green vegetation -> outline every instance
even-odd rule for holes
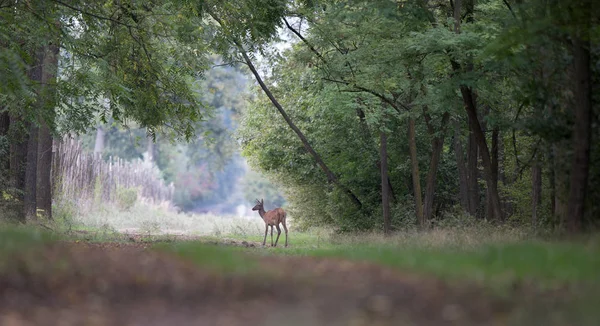
[[[474,281],[485,285],[504,287],[511,286],[518,282],[550,288],[567,284],[584,284],[600,286],[597,271],[600,266],[600,241],[597,237],[578,242],[533,240],[527,240],[527,235],[516,231],[506,231],[490,229],[469,228],[460,230],[441,230],[422,233],[403,233],[381,240],[381,234],[350,235],[342,237],[316,233],[292,233],[290,248],[274,248],[260,249],[237,247],[231,250],[263,255],[292,255],[339,258],[372,262],[406,271],[464,281]],[[240,241],[262,242],[262,237],[258,235],[251,237],[232,237]],[[192,244],[185,243],[187,251]],[[203,248],[207,244],[195,244]],[[207,242],[216,240],[208,237]],[[174,242],[173,247],[180,246]]]

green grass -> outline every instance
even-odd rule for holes
[[[545,287],[553,287],[573,283],[595,284],[600,285],[600,249],[597,239],[592,239],[586,242],[568,242],[533,240],[527,240],[517,236],[492,237],[481,233],[478,239],[473,238],[474,230],[452,231],[404,234],[385,239],[375,234],[366,235],[332,236],[325,233],[290,233],[290,248],[283,248],[284,237],[279,240],[278,247],[256,248],[232,247],[226,250],[262,255],[290,255],[324,257],[333,257],[372,262],[404,271],[423,273],[444,278],[473,281],[484,284],[499,286],[511,285],[518,281]],[[247,236],[227,237],[240,241],[262,242],[263,237],[259,235]],[[204,242],[218,241],[218,237],[206,237]],[[196,246],[205,247],[207,244],[197,243]],[[270,235],[267,239],[267,246],[270,246]]]
[[[38,228],[10,225],[2,225],[0,228],[0,255],[7,254],[11,254],[19,251],[42,246],[57,239],[56,235],[42,230]]]

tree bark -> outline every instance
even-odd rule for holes
[[[23,193],[25,182],[25,166],[27,154],[27,140],[28,142],[27,126],[19,116],[10,114],[10,129],[9,131],[11,139],[10,150],[10,179],[11,185],[16,189],[16,196],[19,201],[23,202]],[[21,217],[24,223],[24,218],[20,212]]]
[[[497,188],[498,180],[498,143],[499,131],[497,127],[492,130],[492,138],[491,159],[492,165],[491,165],[493,181]],[[489,187],[486,191],[486,206],[487,218],[490,220],[495,220],[500,221],[500,216],[495,216],[492,208],[490,199],[492,195],[490,192]]]
[[[550,145],[547,150],[548,156],[547,160],[548,164],[548,177],[550,185],[551,213],[554,217],[556,213],[556,191],[555,178],[554,155],[552,145]]]
[[[52,156],[52,146],[53,138],[47,124],[43,123],[39,129],[38,140],[38,155],[37,178],[37,195],[36,202],[37,206],[42,212],[45,218],[52,219],[52,189],[51,178]]]
[[[490,152],[485,137],[478,120],[477,113],[477,109],[474,102],[472,91],[467,86],[463,85],[460,88],[463,99],[469,118],[469,122],[479,149],[481,153],[482,160],[486,182],[486,184],[489,190],[490,206],[493,213],[497,218],[501,219],[502,217],[498,192],[494,176],[491,158],[490,157]]]
[[[8,183],[9,179],[8,177],[9,173],[10,166],[8,140],[8,133],[10,126],[10,119],[7,111],[0,111],[0,137],[4,137],[5,141],[6,148],[0,148],[0,152],[4,153],[0,157],[0,175],[2,179],[1,182]]]
[[[99,125],[96,129],[96,134],[94,146],[94,152],[95,156],[97,156],[101,155],[104,150],[105,144],[105,132],[103,126]]]
[[[384,227],[384,234],[389,235],[391,230],[390,202],[389,197],[388,177],[387,150],[387,134],[382,130],[380,134],[381,142],[380,154],[381,168],[381,176],[382,198],[382,204]]]
[[[537,227],[538,219],[538,207],[541,202],[542,186],[542,169],[540,164],[540,160],[536,157],[533,162],[532,167],[532,225],[535,229]]]
[[[460,139],[460,127],[457,122],[455,125],[454,139],[453,143],[456,161],[458,170],[459,182],[459,193],[461,206],[465,212],[470,212],[469,199],[468,182],[467,169],[464,158],[464,154]]]
[[[29,134],[27,146],[27,156],[25,176],[24,199],[24,213],[26,221],[33,221],[37,220],[36,208],[37,208],[36,200],[37,194],[37,176],[38,142],[38,126],[33,122],[29,124]]]
[[[569,180],[568,173],[568,169],[565,165],[567,157],[564,143],[558,143],[554,145],[554,156],[555,188],[555,213],[559,220],[563,225],[565,227],[564,223],[568,217],[568,186]]]
[[[432,149],[431,158],[426,180],[426,186],[424,200],[424,210],[423,212],[425,221],[429,221],[433,214],[433,206],[437,173],[441,156],[443,150],[445,127],[448,122],[450,114],[446,112],[442,117],[441,126],[442,130],[440,136],[435,136],[434,134],[433,126],[428,122],[428,126],[430,134],[433,137],[431,142],[432,144]],[[431,120],[428,114],[424,114],[426,121]]]
[[[423,208],[420,179],[419,168],[416,145],[416,138],[415,121],[413,118],[409,118],[409,124],[408,133],[412,175],[413,190],[415,203],[415,207],[418,224],[420,228],[424,229],[426,222],[424,218]]]
[[[479,208],[480,204],[480,199],[478,179],[478,149],[471,122],[469,117],[469,136],[467,144],[467,183],[469,206],[469,214],[474,217],[477,216],[477,212]]]
[[[59,48],[57,42],[46,47],[43,62],[41,93],[42,105],[41,109],[45,112],[46,119],[42,119],[39,130],[38,141],[37,193],[37,206],[46,218],[52,219],[52,188],[51,179],[52,157],[52,147],[53,137],[49,125],[54,125],[56,97],[56,84]]]
[[[592,102],[591,81],[590,52],[590,43],[588,38],[584,39],[577,37],[573,42],[573,49],[574,81],[572,84],[572,90],[575,101],[574,112],[575,110],[575,118],[573,136],[573,141],[574,155],[571,167],[569,199],[568,204],[568,214],[565,223],[568,232],[573,233],[581,232],[583,227],[586,194],[589,172],[591,129]]]
[[[37,220],[37,179],[38,145],[38,122],[41,122],[39,115],[44,106],[43,91],[43,67],[44,63],[45,49],[42,47],[36,51],[34,63],[29,69],[28,74],[35,87],[37,95],[33,108],[36,112],[37,121],[28,122],[28,137],[26,153],[26,159],[25,178],[23,208],[26,221]]]

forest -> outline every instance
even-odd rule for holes
[[[196,290],[212,298],[204,310],[177,315],[219,324],[211,309],[229,309],[240,324],[286,323],[287,312],[266,321],[223,305],[222,294],[244,304],[245,294],[263,290],[265,310],[271,299],[292,298],[295,313],[308,318],[316,309],[325,315],[301,325],[325,325],[329,314],[342,326],[355,316],[331,313],[337,308],[347,312],[366,299],[363,323],[395,324],[405,316],[414,324],[442,325],[448,322],[477,325],[499,320],[505,306],[483,292],[489,288],[509,290],[510,324],[527,325],[533,320],[562,324],[592,325],[600,316],[582,302],[597,300],[592,290],[600,287],[593,271],[600,267],[597,230],[600,225],[600,8],[593,0],[90,0],[0,0],[0,238],[0,274],[10,281],[0,283],[25,302],[28,293],[55,293],[52,276],[35,274],[57,254],[79,266],[91,266],[90,275],[55,270],[78,294],[77,282],[107,277],[108,293],[95,289],[113,316],[105,324],[124,323],[109,297],[126,295],[117,284],[133,282],[145,298],[163,295],[198,298],[171,282],[188,275],[200,284],[228,284]],[[302,266],[316,266],[309,279],[336,272],[350,279],[366,276],[371,298],[340,280],[331,280],[332,293],[280,292],[254,279],[248,260],[277,282],[303,279]],[[423,275],[459,283],[473,298],[449,286],[431,296],[449,298],[426,317],[417,313],[430,299],[421,290],[431,283]],[[108,259],[123,269],[120,273],[97,274]],[[275,228],[279,247],[267,249],[268,227]],[[322,310],[302,304],[320,296],[329,298]],[[541,310],[558,304],[565,314],[542,316]],[[390,275],[360,265],[365,261],[394,270]],[[156,324],[166,324],[175,313],[171,306]],[[201,267],[186,275],[185,258]],[[411,283],[403,272],[417,273],[418,281]],[[141,252],[151,257],[143,261],[131,257]],[[481,295],[481,307],[466,307]],[[34,246],[39,259],[23,251]],[[401,296],[406,291],[419,293],[414,299]],[[15,281],[26,274],[37,282]],[[350,268],[327,257],[346,259]],[[282,267],[285,276],[266,273]],[[248,277],[237,283],[229,273]],[[177,290],[159,288],[164,281]],[[547,289],[565,294],[549,297]],[[163,258],[154,251],[168,252],[170,258]],[[523,298],[538,298],[529,306]],[[30,301],[38,310],[45,303]],[[155,268],[161,272],[139,275]]]
[[[150,146],[140,150],[114,145],[102,154],[126,159],[152,151],[166,183],[174,181],[178,172],[171,161],[183,161],[174,153],[165,153],[175,141],[201,139],[205,146],[192,146],[184,155],[196,168],[180,172],[179,179],[207,181],[201,170],[222,170],[238,144],[251,165],[283,188],[291,212],[303,226],[332,225],[343,231],[382,229],[386,232],[414,227],[423,229],[463,215],[493,223],[514,223],[579,233],[596,225],[597,133],[597,46],[598,31],[590,3],[479,1],[270,1],[254,12],[255,3],[170,2],[166,4],[124,4],[42,2],[2,3],[2,108],[0,124],[3,193],[17,199],[16,214],[20,220],[35,219],[37,210],[52,213],[50,177],[52,140],[71,134],[89,134],[93,128],[117,145],[120,135],[102,130],[124,126]],[[178,205],[190,210],[196,197],[224,196],[210,189],[210,181],[184,186],[181,181]],[[240,130],[234,135],[223,131],[232,118]],[[248,78],[255,79],[249,95],[240,91]],[[103,143],[87,146],[102,153]],[[157,138],[166,145],[152,148]],[[288,44],[285,48],[272,47],[276,42]]]

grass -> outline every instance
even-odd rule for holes
[[[571,283],[600,284],[600,247],[595,237],[585,242],[566,242],[523,239],[521,235],[512,233],[494,237],[486,236],[484,232],[477,238],[472,235],[481,230],[464,229],[462,230],[440,230],[423,233],[399,234],[390,238],[384,238],[375,234],[363,235],[333,236],[324,232],[294,233],[290,232],[290,248],[283,248],[283,233],[277,247],[268,249],[236,247],[229,250],[261,255],[290,255],[324,257],[334,257],[355,260],[368,261],[401,270],[427,274],[443,278],[474,281],[484,285],[509,286],[521,282],[551,288]],[[239,241],[250,241],[262,243],[262,235],[232,237]],[[205,241],[216,241],[218,237],[207,237]],[[207,244],[198,243],[194,245],[201,247]],[[270,235],[267,239],[267,247],[270,243]],[[172,246],[179,246],[176,242]]]
[[[184,214],[137,204],[130,211],[123,212],[114,207],[104,207],[81,215],[57,214],[57,221],[48,225],[58,232],[52,233],[40,228],[7,226],[0,224],[0,272],[11,263],[12,256],[25,254],[50,242],[60,239],[100,242],[128,242],[130,238],[118,230],[136,228],[137,232],[145,235],[143,240],[156,242],[155,249],[177,255],[219,274],[260,275],[261,271],[257,256],[271,255],[306,256],[366,261],[417,275],[444,279],[460,285],[464,281],[477,283],[497,295],[508,295],[511,300],[520,300],[512,291],[516,284],[537,289],[531,293],[539,296],[540,291],[557,289],[563,297],[559,311],[569,314],[567,320],[592,325],[595,319],[600,319],[600,312],[596,307],[600,299],[600,235],[572,241],[539,238],[522,229],[479,226],[439,229],[426,232],[401,232],[389,237],[376,233],[336,235],[331,229],[316,228],[301,233],[290,227],[288,248],[283,248],[285,233],[280,236],[278,247],[272,248],[214,245],[229,240],[240,242],[244,241],[261,244],[263,240],[264,225],[258,217],[254,219]],[[166,233],[183,230],[189,235],[201,236],[198,241],[179,241]],[[523,316],[540,316],[529,312],[530,306],[523,304]],[[267,246],[271,242],[268,235]]]
[[[378,234],[337,235],[326,229],[314,229],[307,232],[289,231],[290,248],[282,248],[286,236],[280,237],[279,247],[271,248],[214,245],[215,242],[223,242],[225,237],[214,235],[201,237],[198,241],[175,241],[167,236],[154,237],[155,249],[177,255],[197,264],[203,268],[222,274],[256,275],[261,273],[256,257],[266,255],[307,256],[367,261],[418,275],[445,279],[459,285],[464,281],[477,283],[495,295],[508,295],[511,299],[518,299],[512,291],[515,285],[523,285],[537,290],[531,293],[547,293],[538,291],[552,290],[567,291],[562,294],[561,313],[569,315],[568,320],[578,320],[586,324],[600,317],[600,312],[595,308],[600,299],[600,238],[596,236],[577,241],[554,241],[532,238],[523,232],[507,229],[462,228],[421,232],[401,233],[385,238]],[[56,235],[36,228],[26,227],[0,227],[0,270],[10,264],[10,256],[29,249],[39,247],[58,239],[83,239],[81,234]],[[96,228],[85,225],[87,241],[128,241],[124,237],[108,226],[103,232]],[[239,242],[244,241],[262,244],[263,236],[261,231],[253,234],[232,233],[225,238]],[[524,310],[525,317],[531,315]]]
[[[160,249],[170,251],[204,266],[221,268],[228,271],[242,271],[250,265],[248,257],[240,258],[239,252],[249,253],[253,255],[287,255],[329,257],[368,261],[402,270],[455,280],[467,280],[494,287],[509,287],[516,283],[534,284],[540,287],[552,288],[568,284],[592,284],[600,286],[600,237],[592,237],[584,241],[572,241],[542,240],[521,229],[478,226],[462,228],[458,227],[424,232],[404,232],[385,238],[376,233],[345,235],[334,234],[330,229],[315,228],[306,232],[297,232],[291,227],[289,235],[290,248],[283,248],[286,235],[282,232],[277,248],[255,248],[211,246],[210,242],[219,242],[226,238],[239,241],[262,243],[265,226],[259,218],[253,219],[207,215],[182,214],[137,203],[130,211],[123,212],[114,207],[105,207],[75,218],[68,223],[70,229],[81,231],[68,237],[90,241],[129,241],[118,229],[136,228],[142,234],[148,233],[148,240],[170,242],[160,245]],[[191,242],[178,242],[172,237],[160,233],[171,230],[185,230],[189,234],[202,236],[201,241]],[[270,234],[267,238],[267,246],[270,242]]]
[[[65,215],[63,220],[69,220],[63,223],[68,228],[76,230],[103,229],[110,229],[117,231],[135,230],[140,233],[155,234],[167,232],[168,233],[184,233],[202,236],[212,235],[219,236],[233,235],[242,236],[259,232],[263,222],[259,217],[253,218],[243,218],[231,216],[219,216],[212,214],[198,214],[180,213],[161,207],[154,206],[138,202],[131,209],[124,211],[113,205],[106,205],[80,213],[67,212],[67,214],[59,214],[59,216]]]

